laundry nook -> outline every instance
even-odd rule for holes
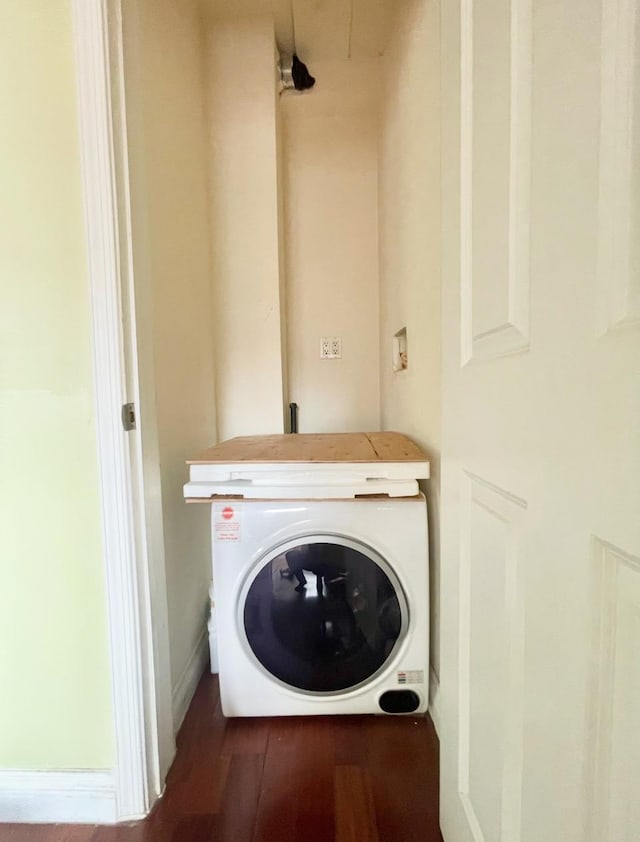
[[[0,842],[479,842],[639,842],[640,838],[640,236],[640,2],[631,0],[2,0],[1,21],[0,362]]]

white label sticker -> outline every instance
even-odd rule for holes
[[[397,684],[424,684],[424,670],[410,670],[408,671],[399,671],[397,674]]]
[[[220,505],[214,507],[214,542],[237,542],[241,540],[241,513],[235,506],[229,505]]]

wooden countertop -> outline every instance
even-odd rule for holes
[[[235,463],[329,463],[426,462],[429,458],[413,441],[403,434],[392,432],[368,433],[288,434],[238,437],[223,442],[209,449],[193,460],[188,460],[187,465],[197,465]]]

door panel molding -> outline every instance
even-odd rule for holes
[[[592,696],[594,700],[587,732],[590,777],[588,797],[594,808],[591,813],[590,841],[597,842],[607,839],[632,842],[624,836],[624,828],[632,826],[621,813],[619,796],[617,805],[612,795],[627,783],[629,789],[638,783],[625,766],[625,759],[631,758],[633,751],[640,753],[640,741],[636,719],[640,698],[640,679],[635,681],[635,698],[629,698],[633,692],[633,677],[638,675],[637,647],[640,631],[640,558],[594,536],[593,553],[596,570],[596,588],[594,648],[596,655]],[[628,803],[638,802],[635,793]],[[634,720],[626,721],[625,713]]]
[[[531,140],[532,15],[532,0],[513,0],[510,4],[509,112],[508,217],[505,221],[508,233],[505,258],[507,278],[503,301],[495,302],[495,313],[506,313],[507,318],[498,317],[495,325],[479,327],[474,324],[473,304],[483,294],[482,281],[473,270],[474,249],[473,244],[474,194],[473,186],[474,38],[474,0],[462,0],[460,37],[461,55],[460,101],[460,207],[461,365],[527,350],[529,346],[530,220]]]
[[[640,323],[640,267],[633,265],[634,224],[632,202],[634,177],[640,180],[640,173],[634,170],[634,143],[640,142],[639,114],[635,113],[634,98],[638,96],[639,81],[636,69],[638,17],[640,13],[636,0],[602,0],[600,169],[599,181],[596,328],[599,335]],[[636,157],[635,167],[640,166],[640,156]],[[640,251],[635,259],[640,260]]]
[[[482,842],[497,835],[495,831],[499,828],[500,839],[510,842],[519,842],[521,831],[521,794],[523,767],[524,654],[524,600],[522,574],[521,537],[527,502],[466,470],[462,470],[460,489],[460,594],[458,639],[459,653],[458,664],[459,720],[458,787],[459,795],[474,842]],[[504,674],[504,688],[492,688],[491,706],[497,706],[499,697],[504,699],[503,728],[498,741],[501,747],[499,804],[496,811],[494,832],[485,834],[479,812],[490,813],[491,805],[478,803],[472,793],[471,768],[473,761],[473,700],[474,690],[472,676],[472,640],[481,640],[482,630],[473,627],[474,578],[479,576],[482,582],[493,574],[486,564],[494,565],[496,546],[488,554],[481,535],[474,534],[473,517],[486,519],[488,535],[497,521],[503,541],[501,551],[503,591],[494,593],[491,612],[495,617],[501,609],[504,634],[499,636],[498,643],[504,641],[505,647],[498,672]]]
[[[443,364],[442,517],[441,822],[445,838],[462,842],[513,842],[542,839],[569,842],[637,842],[640,808],[636,790],[640,760],[638,642],[640,638],[640,552],[634,518],[638,507],[637,442],[632,434],[640,318],[640,241],[632,236],[632,259],[622,263],[617,252],[639,228],[640,164],[640,8],[635,0],[572,0],[562,3],[516,0],[463,0],[441,4],[443,121]],[[506,256],[513,246],[518,206],[528,227],[531,271],[515,273]],[[512,295],[521,295],[527,325],[513,316]],[[594,531],[620,546],[599,539],[593,564],[588,540]],[[598,453],[595,471],[584,472],[584,453]],[[509,187],[508,178],[525,181],[525,194]],[[519,140],[518,119],[533,135]],[[491,363],[501,354],[526,353]],[[594,569],[600,572],[590,601]]]

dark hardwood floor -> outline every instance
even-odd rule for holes
[[[438,826],[438,741],[430,718],[363,716],[251,719],[224,719],[219,707],[217,678],[206,674],[201,681],[178,738],[178,753],[167,780],[166,792],[146,821],[112,827],[60,825],[0,825],[0,842],[232,842],[442,842]]]

